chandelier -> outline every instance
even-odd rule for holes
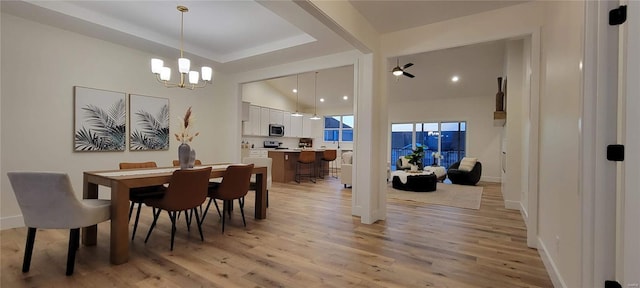
[[[156,76],[156,80],[168,88],[172,88],[176,87],[185,88],[192,90],[196,88],[202,88],[211,82],[213,71],[211,67],[203,66],[200,73],[197,71],[190,71],[190,60],[183,57],[183,41],[184,19],[184,13],[189,11],[187,7],[183,6],[177,6],[177,10],[181,12],[180,48],[180,58],[178,58],[178,70],[180,74],[180,79],[179,83],[173,83],[169,82],[171,77],[171,68],[164,66],[164,61],[156,58],[151,59],[151,70]],[[198,85],[200,74],[204,83],[200,85]],[[188,75],[188,84],[184,81]]]

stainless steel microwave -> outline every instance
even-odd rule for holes
[[[269,136],[273,136],[280,137],[284,136],[284,126],[279,124],[269,124]]]

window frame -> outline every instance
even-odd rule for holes
[[[353,117],[355,123],[355,118],[354,114],[345,114],[343,115],[328,115],[323,117],[323,126],[322,139],[324,143],[330,143],[340,142],[353,143],[353,138],[351,140],[343,140],[344,135],[344,131],[351,131],[352,137],[353,137],[354,128],[355,127],[348,128],[344,128],[344,117]],[[338,128],[326,128],[326,119],[328,118],[334,119],[338,118],[339,124]],[[338,131],[338,140],[326,140],[325,136],[327,131]]]

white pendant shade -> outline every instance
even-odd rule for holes
[[[202,74],[202,79],[205,81],[212,81],[212,77],[213,71],[211,67],[204,66],[201,68]]]
[[[167,67],[162,67],[160,73],[160,79],[163,81],[169,81],[171,77],[171,68]]]
[[[189,74],[189,83],[192,84],[198,84],[199,80],[199,72],[195,71],[190,71]]]
[[[179,72],[183,74],[189,73],[190,69],[190,60],[186,58],[179,58],[178,60]]]
[[[164,65],[164,64],[163,60],[155,58],[154,58],[152,59],[151,60],[151,67],[152,73],[159,74],[161,73],[162,68]]]

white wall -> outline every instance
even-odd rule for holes
[[[569,1],[552,1],[547,3],[545,11],[545,24],[542,35],[542,74],[541,81],[542,91],[540,99],[540,141],[539,224],[539,236],[541,244],[555,268],[560,275],[563,286],[570,287],[581,287],[580,281],[581,221],[581,199],[578,187],[578,174],[580,170],[579,147],[579,122],[581,118],[582,84],[580,64],[583,56],[584,3]]]
[[[179,120],[189,106],[193,107],[196,129],[201,133],[192,143],[198,158],[206,162],[226,162],[238,160],[240,150],[233,150],[240,142],[226,135],[234,135],[239,129],[237,124],[224,121],[228,117],[239,115],[239,106],[233,106],[237,98],[231,97],[227,86],[218,84],[225,82],[225,75],[215,74],[213,86],[193,91],[175,88],[169,89],[158,84],[149,70],[149,60],[153,55],[104,41],[48,26],[3,13],[1,19],[2,84],[1,91],[1,178],[1,224],[2,229],[23,225],[19,210],[6,175],[7,171],[30,170],[45,170],[65,172],[70,175],[77,197],[82,196],[82,172],[90,170],[117,169],[119,161],[156,161],[159,166],[170,166],[172,160],[177,158],[177,141],[172,138],[169,150],[156,152],[73,152],[74,126],[74,107],[73,86],[79,86],[168,98],[170,102],[171,129],[177,129]],[[230,138],[230,141],[219,141],[224,138]]]
[[[523,131],[522,127],[523,87],[523,40],[512,40],[507,41],[506,58],[507,85],[506,102],[506,115],[505,132],[507,147],[506,151],[507,155],[504,183],[502,192],[506,208],[513,209],[520,209],[522,173],[522,149]]]

